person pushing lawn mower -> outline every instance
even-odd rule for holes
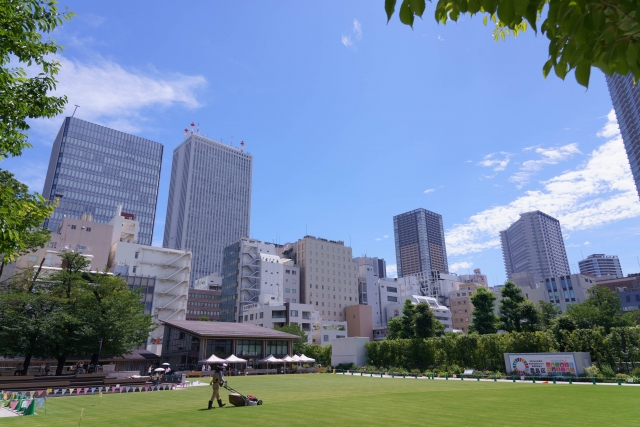
[[[212,381],[213,393],[211,398],[208,403],[208,409],[214,409],[213,406],[214,399],[218,399],[217,400],[219,407],[226,406],[222,402],[219,391],[221,385],[227,383],[223,376],[221,366],[217,364],[215,370],[212,376]],[[226,366],[226,364],[223,365]]]

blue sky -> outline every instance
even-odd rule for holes
[[[506,280],[497,232],[516,220],[520,212],[539,209],[561,220],[570,263],[574,270],[583,253],[619,254],[625,274],[639,271],[640,203],[634,188],[603,75],[594,69],[589,90],[579,86],[571,74],[564,82],[553,76],[543,80],[541,68],[547,58],[545,37],[531,33],[496,44],[481,19],[462,18],[458,24],[436,25],[431,4],[412,30],[394,18],[387,26],[382,0],[342,2],[158,1],[62,2],[79,15],[53,36],[67,48],[60,58],[62,66],[58,91],[69,96],[68,114],[78,104],[77,116],[160,142],[166,146],[153,242],[162,243],[172,151],[182,140],[182,130],[193,121],[200,124],[202,133],[227,143],[244,141],[254,160],[251,235],[256,238],[283,243],[309,234],[351,242],[355,254],[384,257],[392,272],[395,261],[392,216],[420,207],[443,214],[450,265],[460,273],[480,267],[494,285]],[[61,123],[61,118],[34,121],[30,139],[34,147],[19,158],[6,161],[4,166],[41,193],[52,141]]]

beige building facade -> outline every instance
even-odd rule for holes
[[[451,293],[449,298],[450,304],[450,308],[452,315],[452,324],[454,330],[459,330],[465,333],[469,333],[469,327],[472,322],[473,305],[470,298],[479,288],[487,288],[483,284],[477,283],[464,283],[466,284],[461,284],[458,290]]]
[[[358,303],[357,264],[353,261],[351,248],[345,246],[343,241],[335,241],[308,235],[292,244],[287,244],[282,249],[284,254],[290,254],[294,256],[296,263],[300,268],[300,302],[310,304],[320,313],[323,320],[340,322],[345,321],[344,308]]]

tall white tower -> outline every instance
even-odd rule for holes
[[[184,141],[173,151],[173,156],[163,246],[169,248],[187,250],[192,252],[191,282],[215,272],[222,272],[223,249],[240,238],[249,236],[251,203],[253,157],[242,149],[226,145],[196,133],[186,131]]]

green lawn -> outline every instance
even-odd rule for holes
[[[97,395],[48,399],[46,415],[41,407],[37,416],[2,419],[2,426],[77,426],[82,407],[85,411],[81,426],[194,426],[199,425],[244,426],[390,426],[582,426],[627,426],[640,424],[640,388],[597,385],[570,385],[402,379],[389,379],[336,375],[315,374],[311,375],[286,375],[251,377],[229,377],[229,385],[246,394],[253,394],[264,401],[263,406],[218,408],[207,412],[205,408],[211,393],[211,387],[194,387],[183,390],[104,395],[99,405]],[[225,402],[228,393],[222,389]]]

